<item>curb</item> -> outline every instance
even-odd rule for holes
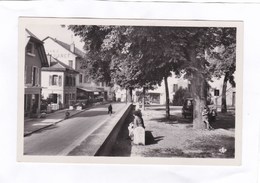
[[[58,121],[43,127],[30,132],[24,134],[24,138],[25,137],[29,136],[36,132],[40,131],[44,129],[57,124],[63,121],[64,120],[66,119],[61,119],[61,120]],[[109,102],[103,102],[105,103],[93,105],[80,111],[79,112],[72,115],[68,118],[67,119],[68,119],[87,110],[91,108],[91,107],[95,107],[99,105],[106,104]],[[31,121],[34,119],[30,120]],[[25,121],[24,122],[25,124]]]
[[[25,137],[29,136],[36,132],[40,131],[44,129],[57,124],[65,120],[65,119],[62,119],[58,121],[51,124],[45,126],[41,128],[35,130],[28,133],[24,134],[24,138]],[[88,109],[86,109],[79,111],[79,112],[72,115],[68,118],[67,119],[68,119],[74,116],[83,112],[87,110]]]

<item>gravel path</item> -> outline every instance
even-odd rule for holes
[[[127,137],[127,126],[131,119],[131,115],[130,115],[117,139],[116,145],[114,146],[113,155],[118,156],[145,157],[182,157],[193,158],[197,157],[202,158],[234,158],[235,147],[234,116],[229,114],[223,115],[222,113],[214,124],[215,130],[210,131],[204,130],[194,130],[191,119],[182,119],[180,109],[176,108],[171,109],[171,116],[170,120],[165,119],[165,112],[163,107],[151,107],[142,112],[146,128],[146,145],[144,146],[131,145],[131,141]],[[226,124],[218,128],[218,124]]]

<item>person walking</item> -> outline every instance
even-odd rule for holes
[[[112,111],[112,107],[111,103],[108,107],[108,115],[109,113],[111,117]]]

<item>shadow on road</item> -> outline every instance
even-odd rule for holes
[[[172,114],[168,120],[166,117],[160,118],[154,118],[150,120],[158,122],[160,123],[173,124],[190,124],[192,123],[192,119],[190,118],[185,118],[187,119],[180,117],[182,116],[173,115]]]
[[[94,110],[96,111],[86,111],[75,116],[70,117],[69,119],[71,119],[81,117],[91,117],[104,115],[108,115],[109,116],[108,112],[107,111],[103,111],[99,110],[100,111],[96,110],[98,111]]]
[[[217,118],[216,116],[216,121],[211,123],[211,126],[215,129],[220,129],[218,128],[227,129],[235,128],[235,118],[234,114],[228,112],[226,113],[218,113]]]
[[[109,156],[129,157],[131,154],[132,144],[131,146],[131,141],[128,134],[128,125],[132,122],[134,118],[132,114],[132,112],[130,112],[125,121],[123,126],[122,126],[121,130],[118,135],[115,143],[113,147],[112,148],[111,152]]]

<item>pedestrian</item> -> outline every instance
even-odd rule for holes
[[[139,110],[135,111],[134,110],[133,116],[134,114],[134,121],[133,122],[134,128],[138,127],[142,127],[145,128],[143,120],[141,111]]]
[[[134,121],[129,124],[128,128],[129,132],[129,136],[131,139],[132,141],[134,137],[134,133],[133,133],[135,128],[137,127],[141,127],[145,128],[144,122],[142,116],[141,111],[139,110],[133,112],[134,117]]]
[[[111,117],[112,111],[112,107],[111,103],[108,107],[108,115],[109,113]]]
[[[206,129],[209,130],[213,129],[210,124],[209,121],[209,109],[205,104],[205,106],[202,112],[202,120],[205,124],[206,125]]]

